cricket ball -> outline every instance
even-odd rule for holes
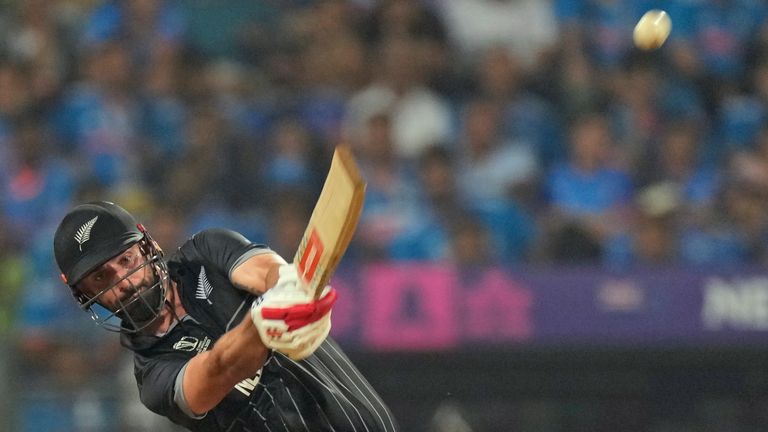
[[[645,50],[655,50],[662,46],[668,37],[670,33],[672,26],[671,20],[668,14],[663,10],[653,9],[645,13],[640,19],[634,28],[633,37],[635,45],[640,49]]]

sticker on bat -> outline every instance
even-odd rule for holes
[[[313,228],[308,239],[304,252],[298,263],[298,272],[301,278],[306,282],[311,281],[316,271],[324,250],[324,245],[315,228]]]

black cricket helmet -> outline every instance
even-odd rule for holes
[[[99,201],[76,206],[63,219],[56,231],[54,238],[54,254],[64,283],[68,285],[83,310],[88,311],[96,323],[112,331],[135,333],[147,327],[157,319],[164,305],[169,279],[167,267],[161,250],[141,224],[137,223],[133,216],[123,208],[111,202]],[[136,244],[140,245],[141,259],[133,269],[127,269],[120,279],[90,297],[78,289],[78,284],[93,271],[109,260],[121,254]],[[126,295],[116,295],[117,304],[112,311],[102,306],[99,298],[117,288],[125,279],[129,281],[131,288]],[[151,283],[134,286],[128,278],[135,273],[148,267],[155,278]]]

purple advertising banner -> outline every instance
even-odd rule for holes
[[[340,271],[332,281],[341,294],[334,311],[332,335],[344,345],[376,350],[449,350],[481,346],[496,347],[522,345],[580,346],[585,345],[637,346],[768,345],[768,271],[764,269],[712,270],[660,269],[611,274],[601,269],[573,269],[561,268],[506,270],[496,268],[472,271],[459,271],[449,266],[409,263],[367,266],[351,271]]]

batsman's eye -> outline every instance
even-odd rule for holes
[[[131,254],[126,254],[121,257],[119,261],[119,265],[124,268],[131,268],[135,262],[135,257]]]

